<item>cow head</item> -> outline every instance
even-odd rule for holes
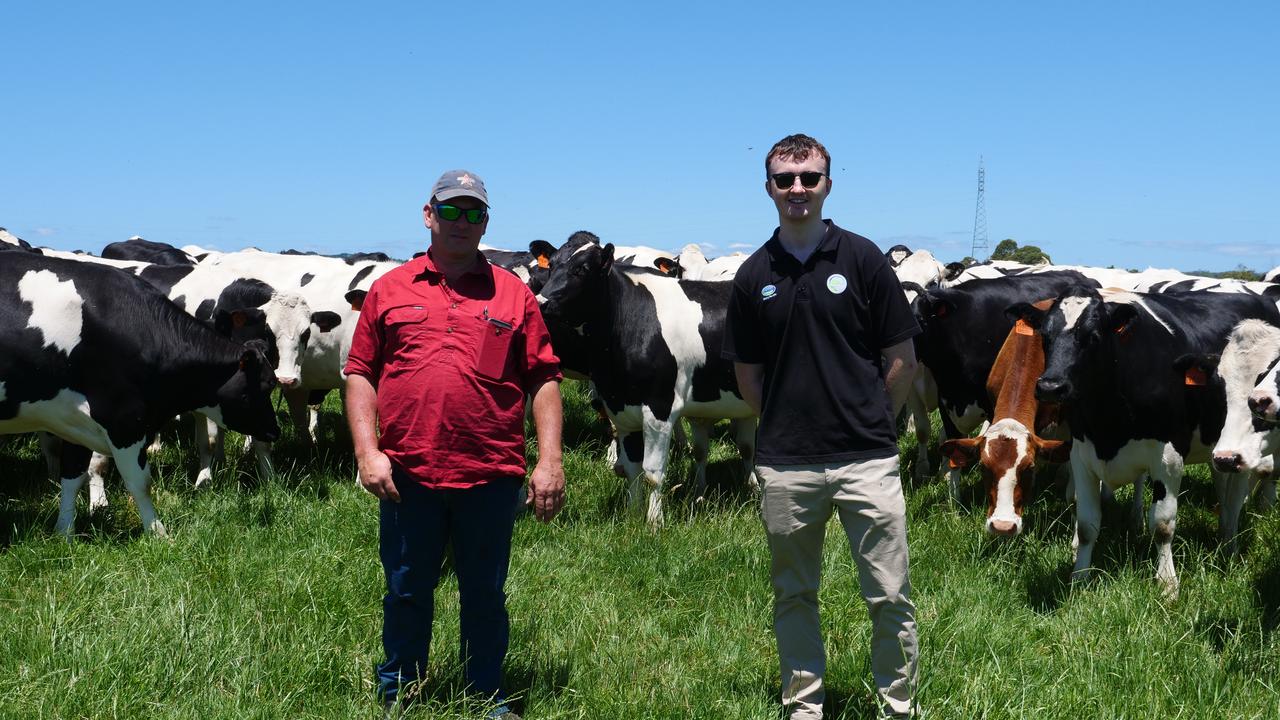
[[[588,243],[580,246],[566,258],[553,264],[547,281],[538,297],[544,315],[549,322],[572,328],[582,327],[599,307],[604,297],[606,281],[613,267],[614,245],[608,244],[603,247]]]
[[[271,402],[271,394],[276,384],[275,376],[267,357],[265,344],[260,340],[250,340],[242,345],[238,369],[217,391],[215,411],[207,414],[221,425],[232,430],[267,441],[273,441],[278,438],[280,432]]]
[[[1045,309],[1026,303],[1017,303],[1006,310],[1007,314],[1024,320],[1040,333],[1045,351],[1045,369],[1036,386],[1036,397],[1042,402],[1066,402],[1078,397],[1083,386],[1087,386],[1092,378],[1099,374],[1103,351],[1114,339],[1126,337],[1138,311],[1129,303],[1105,303],[1095,288],[1073,287],[1064,291]]]
[[[1071,440],[1044,440],[1017,420],[1006,418],[993,423],[981,437],[946,440],[941,446],[942,455],[948,458],[951,466],[966,469],[979,462],[988,495],[988,515],[985,523],[986,533],[995,536],[1018,536],[1023,528],[1023,510],[1026,502],[1031,499],[1036,461],[1041,460],[1054,463],[1064,463],[1069,457]]]
[[[1225,394],[1226,412],[1221,433],[1213,451],[1213,464],[1219,471],[1257,473],[1270,470],[1272,454],[1280,450],[1280,431],[1275,424],[1276,384],[1277,367],[1280,363],[1280,329],[1260,320],[1244,320],[1234,328],[1220,357],[1212,355],[1184,355],[1175,362],[1175,369],[1187,375],[1189,385],[1195,380],[1213,383],[1215,391]]]

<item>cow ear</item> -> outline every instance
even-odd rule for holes
[[[659,257],[654,260],[654,266],[663,273],[669,275],[674,275],[678,267],[678,263],[667,257]]]
[[[1118,335],[1124,335],[1129,331],[1131,322],[1136,318],[1138,313],[1134,306],[1126,303],[1108,304],[1109,309],[1106,322],[1106,329]]]
[[[961,262],[950,262],[945,267],[946,273],[945,280],[949,281],[954,280],[962,274],[967,267]]]
[[[1006,308],[1005,313],[1006,317],[1016,322],[1020,320],[1025,322],[1034,329],[1039,330],[1043,322],[1045,311],[1030,304],[1025,302],[1021,302],[1012,305]]]
[[[537,259],[537,265],[544,268],[549,267],[549,258],[555,251],[555,247],[550,243],[544,240],[534,240],[529,245],[529,253]]]
[[[968,469],[975,463],[980,455],[983,438],[963,438],[944,441],[940,446],[940,450],[943,456],[947,457],[951,468]]]
[[[1062,440],[1044,440],[1037,437],[1035,440],[1037,447],[1037,458],[1044,461],[1057,464],[1065,463],[1069,460],[1072,443],[1072,439]]]
[[[1209,377],[1216,372],[1220,358],[1217,354],[1185,354],[1178,357],[1173,363],[1173,369],[1184,376],[1184,381],[1187,386],[1202,387],[1209,384]]]
[[[602,264],[601,275],[607,275],[612,268],[614,261],[615,246],[611,243],[607,243],[602,250]]]
[[[340,316],[336,313],[331,311],[317,311],[312,313],[310,318],[311,322],[320,328],[321,333],[326,333],[332,330],[340,324],[341,320]],[[352,291],[355,292],[364,292],[362,291]]]
[[[904,292],[914,292],[922,296],[925,292],[925,288],[919,284],[911,281],[901,281],[900,285]]]
[[[364,290],[351,290],[344,295],[344,299],[349,303],[352,310],[358,312],[362,310],[363,303],[368,292]]]
[[[922,310],[926,317],[944,318],[950,315],[955,310],[955,306],[950,300],[943,298],[931,296],[926,293],[922,298],[927,298],[927,301],[921,303]]]

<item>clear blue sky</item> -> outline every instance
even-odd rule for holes
[[[577,229],[590,229],[609,242],[672,248],[699,241],[713,254],[760,245],[777,222],[763,187],[763,154],[782,135],[802,131],[823,140],[835,158],[827,216],[886,247],[898,243],[932,250],[945,261],[967,256],[973,229],[978,159],[986,158],[988,233],[992,247],[1005,236],[1042,247],[1059,263],[1224,270],[1240,264],[1264,270],[1280,263],[1280,5],[1273,3],[692,3],[334,3],[27,3],[1,4],[0,225],[36,244],[93,250],[135,234],[176,245],[345,251],[381,249],[404,258],[428,243],[419,212],[434,179],[447,168],[466,167],[485,178],[494,207],[487,243],[518,249],[537,237],[558,243]]]

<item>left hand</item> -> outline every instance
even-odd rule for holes
[[[554,460],[544,460],[540,459],[528,481],[529,490],[525,505],[532,506],[536,518],[543,522],[549,522],[563,507],[565,500],[565,483],[562,462]]]

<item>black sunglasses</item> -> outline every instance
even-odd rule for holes
[[[810,172],[794,173],[790,172],[778,173],[770,175],[777,189],[783,190],[790,189],[794,184],[796,178],[799,177],[803,187],[809,189],[815,188],[819,183],[822,177],[827,176],[827,173],[816,172]]]
[[[461,217],[465,215],[466,221],[470,224],[479,224],[487,218],[487,209],[463,209],[453,205],[445,204],[438,204],[433,206],[436,212],[443,220],[451,222],[456,221]]]

